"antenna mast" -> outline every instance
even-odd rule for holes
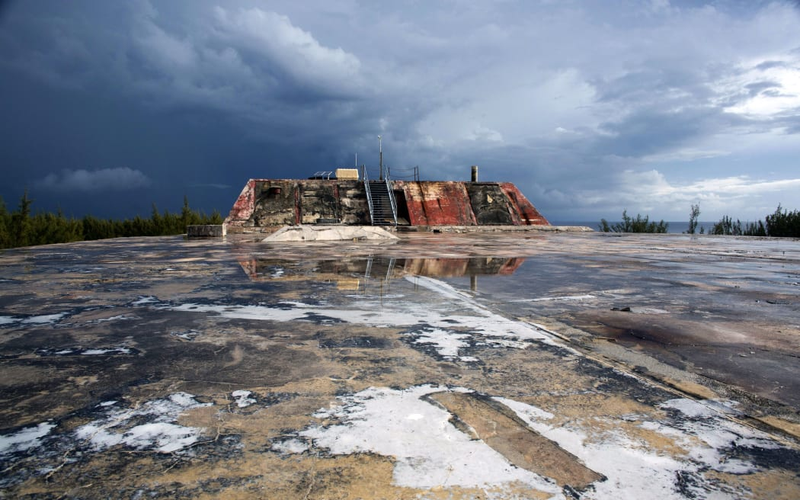
[[[379,163],[380,175],[379,180],[383,180],[383,173],[382,152],[382,139],[381,135],[378,135],[379,143]]]

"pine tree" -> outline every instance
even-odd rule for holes
[[[20,200],[19,209],[12,214],[11,223],[12,246],[16,247],[27,246],[30,244],[31,229],[30,216],[32,200],[28,197],[27,188]]]
[[[7,210],[3,199],[0,195],[0,248],[9,248],[11,245],[11,236],[10,232],[11,222],[11,217]]]

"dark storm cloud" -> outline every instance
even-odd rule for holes
[[[382,135],[386,162],[396,169],[420,165],[424,178],[465,179],[471,164],[480,164],[483,178],[517,182],[544,209],[616,207],[619,191],[636,200],[627,178],[657,183],[662,193],[698,177],[714,179],[731,175],[713,160],[734,153],[740,137],[764,136],[765,143],[798,131],[794,77],[800,70],[797,11],[781,3],[669,2],[592,4],[547,2],[383,3],[229,0],[101,2],[78,0],[67,2],[16,1],[0,12],[0,100],[8,117],[0,126],[9,146],[0,154],[6,181],[0,192],[8,201],[27,187],[43,192],[36,203],[77,203],[87,210],[148,213],[151,200],[163,207],[180,205],[183,193],[202,208],[226,210],[248,177],[299,177],[352,164],[354,153],[372,168],[377,165],[377,135]],[[122,165],[150,182],[143,197],[105,196],[108,174]],[[787,159],[772,162],[778,177],[793,175]],[[764,154],[760,140],[750,139],[744,158]],[[87,186],[95,186],[90,197],[69,194]]]
[[[784,61],[766,61],[759,64],[754,68],[762,71],[774,68],[784,68],[788,66]]]

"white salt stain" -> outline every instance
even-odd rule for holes
[[[549,420],[555,417],[553,414],[532,405],[530,405],[513,400],[501,397],[494,397],[493,399],[505,405],[513,410],[530,425],[530,423],[536,419],[544,419]]]
[[[112,409],[107,401],[102,404],[109,408],[106,418],[95,420],[78,428],[75,432],[76,439],[88,441],[97,452],[113,446],[123,445],[138,449],[152,449],[164,453],[174,452],[196,443],[203,430],[199,428],[178,425],[175,423],[182,413],[191,409],[211,405],[196,401],[193,396],[185,393],[175,393],[166,398],[147,402],[135,409]],[[133,425],[133,422],[141,422],[143,418],[150,421]]]
[[[441,301],[425,299],[423,308],[418,303],[400,300],[377,303],[373,301],[359,301],[358,308],[331,307],[324,304],[312,305],[294,301],[284,301],[274,306],[262,305],[231,305],[186,303],[178,305],[159,302],[155,297],[140,297],[133,305],[150,304],[157,308],[183,312],[206,313],[216,314],[223,318],[283,322],[326,319],[375,327],[407,327],[420,326],[420,330],[409,332],[413,343],[432,345],[439,355],[447,359],[470,363],[480,361],[476,356],[460,355],[460,350],[474,344],[498,348],[526,349],[531,341],[538,341],[572,350],[553,341],[554,335],[538,325],[512,320],[493,312],[441,281],[425,277],[408,277],[407,280],[415,285],[435,293],[446,300]]]
[[[252,393],[251,391],[241,390],[236,390],[231,393],[231,395],[235,400],[238,407],[244,408],[256,403],[255,399],[250,397]]]
[[[24,428],[14,433],[3,435],[0,436],[0,457],[10,454],[25,451],[39,446],[42,438],[49,434],[52,429],[57,425],[49,422],[44,422],[35,426]]]
[[[5,316],[0,316],[0,326],[7,325],[37,325],[54,324],[70,314],[66,312],[51,314],[25,317]]]
[[[553,345],[559,345],[544,331],[534,326],[518,321],[511,320],[493,312],[479,304],[469,297],[459,292],[449,285],[441,281],[426,277],[415,276],[405,278],[415,284],[435,292],[444,297],[449,298],[462,307],[471,311],[476,317],[466,316],[459,317],[459,321],[466,318],[474,318],[466,321],[467,325],[477,332],[487,336],[509,337],[522,340],[536,340]]]
[[[158,303],[159,301],[156,297],[152,296],[140,296],[137,300],[131,303],[131,305],[135,306],[139,306],[154,303]]]
[[[290,439],[286,440],[273,443],[271,449],[280,453],[293,454],[299,454],[304,452],[308,450],[308,445],[302,441],[297,439]]]
[[[718,413],[713,409],[696,401],[683,398],[678,398],[676,399],[669,400],[659,405],[660,408],[665,409],[674,409],[679,411],[686,416],[692,418],[706,418],[715,416]]]
[[[102,323],[122,320],[137,319],[136,317],[123,315],[118,315],[106,318],[102,318],[92,321],[94,323]]]
[[[596,296],[588,294],[582,295],[563,296],[551,297],[545,297],[529,299],[523,299],[517,300],[514,302],[544,302],[567,301],[579,301],[595,299]]]
[[[686,468],[684,464],[670,457],[659,455],[642,450],[634,443],[622,435],[610,434],[602,443],[586,443],[586,435],[578,430],[552,426],[545,424],[540,420],[551,420],[555,415],[534,406],[504,398],[493,398],[510,408],[535,431],[558,444],[562,448],[576,456],[589,468],[606,476],[606,481],[594,483],[592,490],[587,490],[581,498],[597,499],[620,498],[652,498],[679,499],[686,498],[675,490],[675,483],[676,472]]]
[[[242,305],[227,306],[223,305],[205,305],[199,304],[187,303],[176,306],[168,307],[168,309],[176,311],[206,313],[213,312],[224,318],[254,320],[267,320],[283,322],[294,321],[302,319],[311,311],[313,306],[304,305],[301,307],[284,308],[264,306]]]
[[[686,498],[676,489],[676,473],[700,474],[702,470],[710,468],[716,471],[738,474],[753,472],[755,465],[738,459],[726,459],[724,450],[735,445],[773,449],[780,447],[765,434],[730,421],[719,413],[697,402],[681,399],[667,401],[660,407],[680,409],[690,420],[670,422],[647,421],[641,424],[642,428],[656,431],[670,438],[680,447],[686,450],[686,456],[668,456],[643,449],[643,443],[634,441],[619,432],[606,433],[599,441],[587,443],[585,434],[579,430],[552,426],[542,422],[553,418],[552,414],[534,406],[504,398],[493,398],[510,408],[533,429],[579,458],[589,468],[606,476],[607,481],[594,484],[594,490],[586,492],[582,498]],[[700,477],[701,484],[686,486],[702,497],[729,496],[714,490],[714,483],[707,483]]]
[[[695,460],[717,471],[739,474],[749,473],[756,470],[756,466],[743,460],[726,458],[721,451],[733,447],[746,448],[779,449],[780,445],[774,441],[765,433],[732,421],[726,418],[717,410],[699,401],[679,398],[664,402],[659,407],[663,409],[675,409],[681,412],[686,418],[678,421],[674,427],[668,427],[660,422],[645,422],[642,427],[673,437],[682,447],[688,450],[688,455]],[[710,405],[716,406],[720,403],[711,400]]]
[[[443,302],[426,300],[424,307],[412,302],[402,301],[383,302],[379,304],[369,301],[358,302],[359,309],[306,304],[301,302],[282,302],[276,306],[258,305],[227,305],[186,303],[178,305],[160,305],[156,307],[182,312],[213,313],[224,318],[283,322],[313,320],[321,316],[339,321],[376,327],[408,327],[421,324],[424,330],[417,343],[436,344],[441,356],[458,357],[458,349],[470,346],[465,340],[469,338],[482,337],[486,345],[501,347],[526,348],[529,341],[538,341],[572,350],[554,341],[551,333],[537,325],[509,319],[493,312],[443,282],[425,277],[407,277],[408,281],[433,292],[448,300]]]
[[[402,390],[383,388],[370,388],[353,395],[339,397],[340,405],[318,411],[314,416],[320,419],[339,421],[336,425],[311,427],[299,433],[301,437],[311,439],[314,447],[326,449],[335,456],[356,453],[373,453],[394,457],[393,483],[399,486],[426,489],[441,487],[504,487],[513,482],[523,483],[534,489],[554,495],[561,494],[556,484],[529,471],[514,466],[507,459],[480,440],[474,440],[454,427],[449,421],[450,413],[421,399],[425,395],[437,392],[449,391],[470,392],[466,389],[455,389],[426,385]]]
[[[426,344],[433,345],[439,355],[446,358],[453,358],[458,357],[459,349],[468,347],[470,343],[463,341],[472,337],[467,334],[461,334],[446,330],[434,328],[424,328],[407,335],[413,335],[417,337],[412,341],[417,344]]]
[[[96,355],[119,354],[130,354],[131,352],[130,348],[122,347],[117,348],[99,349],[87,349],[81,352],[81,355],[87,356]],[[55,354],[58,354],[62,351],[60,351]]]
[[[65,317],[69,313],[58,313],[54,314],[33,316],[27,318],[21,321],[22,324],[41,324],[54,323],[60,320]]]

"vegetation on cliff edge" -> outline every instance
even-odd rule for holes
[[[33,202],[26,191],[21,198],[18,207],[15,211],[9,212],[4,202],[0,196],[0,248],[7,248],[100,239],[122,237],[176,235],[185,233],[187,225],[214,224],[221,224],[224,220],[216,209],[211,215],[190,208],[186,196],[181,213],[172,213],[166,210],[161,214],[154,203],[150,218],[137,217],[122,220],[102,219],[87,215],[82,218],[66,217],[59,209],[57,213],[42,212],[32,213],[31,209]]]
[[[787,211],[779,204],[774,213],[766,216],[764,221],[747,222],[743,223],[728,216],[724,216],[708,230],[708,234],[717,235],[788,237],[800,238],[800,210]],[[637,214],[636,218],[629,217],[626,211],[623,211],[623,222],[610,224],[605,219],[601,219],[598,230],[605,232],[654,233],[666,233],[669,225],[662,220],[658,223],[650,222],[648,216],[643,217]],[[692,204],[690,213],[688,234],[695,234],[697,229],[700,206]],[[700,227],[700,234],[705,233],[705,227]]]

